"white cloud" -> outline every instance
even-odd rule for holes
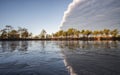
[[[73,2],[69,4],[68,8],[64,13],[63,20],[62,18],[61,27],[65,21],[66,23],[66,19],[69,15],[69,13],[73,10],[71,9],[75,9],[74,8],[77,4],[78,2],[79,4],[80,0],[73,0]]]
[[[82,29],[91,29],[91,30],[108,28],[110,29],[114,29],[116,28],[120,30],[120,10],[119,12],[120,6],[120,0],[73,0],[73,2],[69,4],[68,9],[65,11],[61,24],[60,23],[61,29],[65,30],[72,27],[72,28],[76,28],[81,30]]]

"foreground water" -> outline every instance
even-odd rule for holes
[[[120,42],[118,41],[0,41],[0,75],[120,75]]]

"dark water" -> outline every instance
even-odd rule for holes
[[[120,75],[120,42],[118,41],[4,41],[0,41],[0,75]]]

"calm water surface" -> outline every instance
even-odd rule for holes
[[[0,41],[0,75],[120,75],[120,42],[118,41]]]

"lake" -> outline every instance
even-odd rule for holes
[[[120,42],[118,41],[0,41],[0,75],[120,75]]]

